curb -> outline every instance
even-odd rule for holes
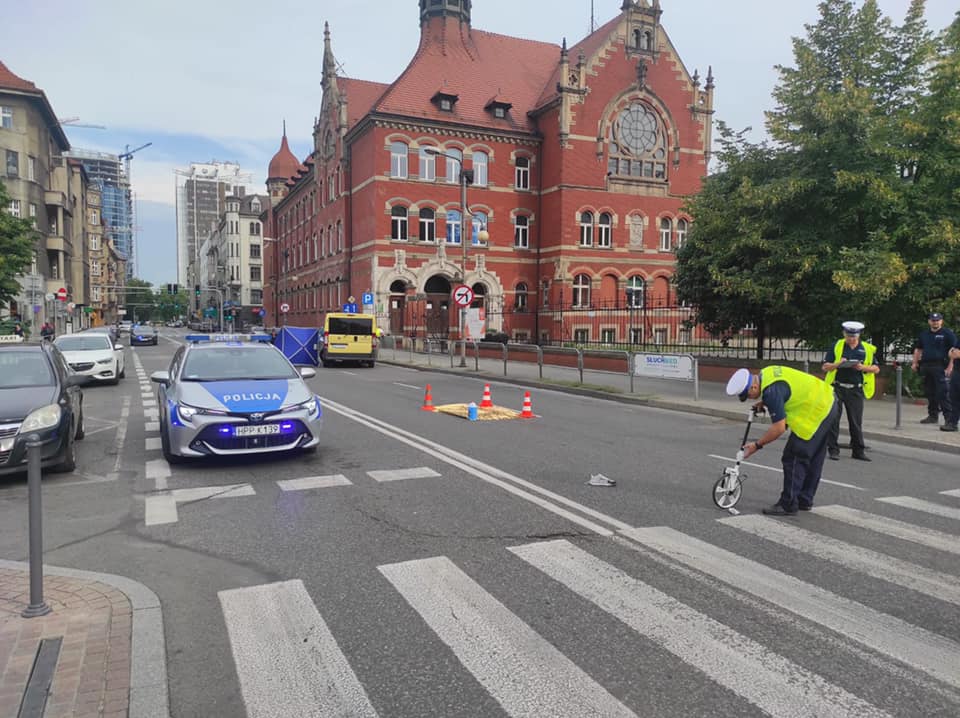
[[[697,406],[686,403],[654,397],[648,398],[552,384],[535,380],[524,380],[468,369],[468,373],[439,367],[421,366],[388,360],[378,359],[380,363],[426,372],[426,371],[454,376],[464,376],[518,386],[527,386],[580,396],[586,396],[624,404],[636,405],[738,421],[744,421],[744,411],[723,410],[707,406]],[[892,427],[889,432],[870,431],[864,428],[863,433],[864,439],[951,454],[960,454],[960,447],[940,442],[897,435]],[[841,422],[841,433],[846,435],[846,428]]]
[[[131,604],[132,615],[129,714],[130,718],[169,718],[169,701],[166,666],[165,640],[161,604],[155,593],[143,584],[122,576],[76,569],[51,566],[44,563],[43,569],[45,573],[99,582],[108,585],[126,595]],[[29,563],[0,559],[0,567],[29,573]]]

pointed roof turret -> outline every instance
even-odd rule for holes
[[[297,159],[290,149],[288,143],[286,134],[285,121],[283,122],[283,133],[280,148],[269,163],[268,174],[267,181],[278,180],[285,180],[295,175],[301,167],[301,163]]]

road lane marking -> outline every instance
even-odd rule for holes
[[[942,491],[941,494],[944,495],[955,497],[960,497],[960,489],[956,489],[954,490]]]
[[[177,503],[195,502],[212,498],[232,498],[256,495],[253,487],[248,483],[238,484],[189,488],[172,490],[171,494]]]
[[[384,470],[366,471],[367,475],[379,482],[386,482],[412,479],[441,477],[441,474],[427,467],[421,467],[417,468],[392,470]]]
[[[856,716],[882,716],[886,714],[870,704],[721,623],[610,565],[565,540],[556,540],[510,547],[509,551],[698,670],[723,687],[742,697],[770,716]]]
[[[151,437],[145,439],[145,450],[149,451],[152,450],[158,450],[162,449],[162,442],[161,438],[157,437]]]
[[[628,539],[669,557],[675,561],[831,630],[850,640],[902,662],[955,688],[960,688],[960,675],[955,668],[960,662],[960,644],[924,629],[773,569],[667,527],[632,528],[621,533]]]
[[[896,497],[878,497],[876,500],[881,502],[915,510],[956,520],[960,520],[960,508],[951,507],[907,496],[900,496]]]
[[[158,432],[160,428],[160,425],[158,421],[149,421],[145,423],[145,432]]]
[[[155,481],[155,489],[159,491],[167,490],[167,480],[171,474],[170,466],[165,459],[155,459],[146,462],[145,469],[145,475],[146,479]]]
[[[855,526],[950,553],[960,554],[960,544],[956,536],[933,529],[918,526],[884,516],[880,516],[840,505],[816,506],[816,515],[823,516]]]
[[[336,475],[307,477],[295,479],[276,481],[282,491],[299,491],[313,489],[347,485],[353,485],[346,476],[338,474]]]
[[[630,529],[630,525],[544,488],[449,448],[327,399],[320,399],[325,408],[353,420],[358,423],[456,467],[467,473],[545,509],[599,535],[611,536],[615,531],[565,509],[561,504],[605,523],[617,529]]]
[[[115,458],[113,470],[114,474],[118,476],[122,459],[124,446],[126,438],[128,420],[130,412],[131,398],[124,396],[123,403],[120,414],[120,419],[117,426],[117,432],[114,443]]]
[[[398,382],[394,382],[393,381],[394,385],[399,386],[404,388],[408,388],[414,390],[420,391],[423,387],[420,387],[407,384]]]
[[[804,552],[821,560],[830,561],[844,567],[927,595],[960,606],[960,579],[859,546],[848,543],[759,515],[743,515],[718,519],[718,522],[798,551]]]
[[[767,466],[746,461],[741,461],[741,466],[748,466],[782,474],[783,472],[782,468],[772,467]],[[866,491],[866,489],[850,484],[821,478],[821,483],[829,484],[859,491]],[[735,457],[726,457],[718,455],[709,454],[708,457],[732,463],[736,461]]]
[[[242,497],[255,495],[255,491],[250,484],[239,484],[218,486],[198,487],[170,491],[166,490],[166,479],[163,478],[163,489],[159,489],[160,484],[158,480],[159,493],[147,496],[145,500],[145,522],[147,526],[175,523],[179,520],[177,503],[189,503],[212,499]]]
[[[510,716],[536,718],[543,716],[636,716],[632,712],[555,647],[538,634],[448,559],[443,556],[379,566],[379,570],[479,682]]]
[[[278,716],[349,716],[359,718],[376,718],[377,714],[351,666],[300,580],[220,591],[218,595],[221,604],[243,698],[249,718],[274,718]]]
[[[168,493],[160,495],[147,496],[145,500],[145,525],[149,526],[176,523],[178,520],[178,513],[175,499]]]

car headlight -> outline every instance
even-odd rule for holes
[[[19,433],[24,434],[34,431],[43,430],[55,427],[59,424],[61,417],[61,407],[57,404],[51,404],[32,411],[20,426]]]
[[[187,405],[179,404],[177,410],[180,417],[184,420],[189,421],[200,412],[198,408]]]
[[[315,397],[301,403],[281,408],[281,413],[291,413],[301,411],[307,411],[312,415],[316,410],[317,406]]]
[[[107,359],[97,360],[96,363],[100,365],[107,365],[113,363],[114,359],[113,358],[109,358]]]

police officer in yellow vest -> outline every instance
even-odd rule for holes
[[[832,387],[815,376],[786,366],[769,366],[752,376],[748,369],[740,369],[727,381],[726,394],[739,396],[741,401],[759,399],[754,408],[769,411],[772,424],[763,436],[743,447],[745,459],[781,436],[789,427],[791,434],[786,443],[781,457],[784,477],[781,496],[773,506],[763,509],[763,514],[781,516],[795,515],[798,510],[811,510],[819,483],[826,454],[827,436],[837,415],[837,403]]]
[[[855,321],[842,322],[844,338],[838,341],[832,350],[825,355],[822,368],[826,373],[825,382],[833,386],[840,404],[836,421],[830,432],[827,445],[829,459],[839,460],[839,436],[840,420],[844,410],[846,410],[853,459],[870,462],[865,453],[862,429],[862,422],[865,399],[871,399],[875,390],[875,375],[881,370],[875,361],[876,347],[860,338],[865,324]]]

